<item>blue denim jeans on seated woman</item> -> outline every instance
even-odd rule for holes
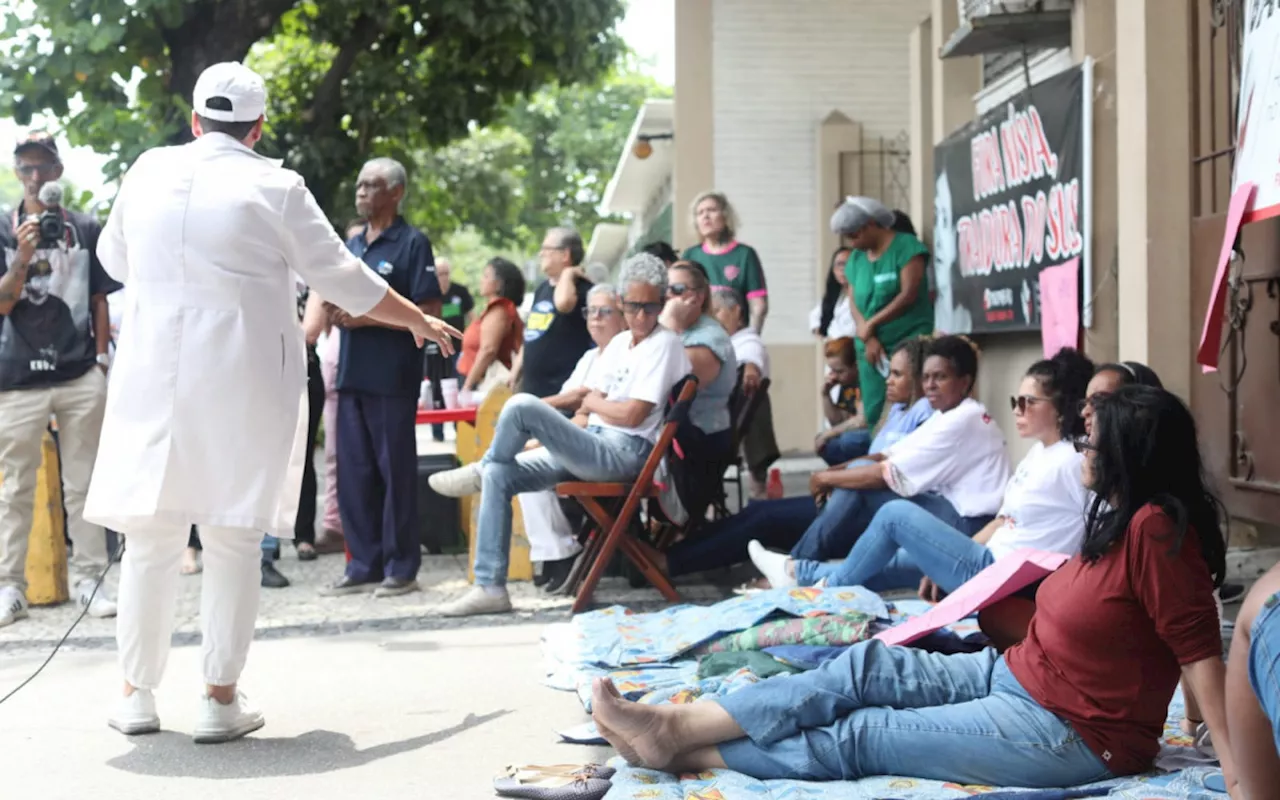
[[[734,565],[748,561],[747,545],[753,540],[759,540],[767,549],[785,551],[794,545],[817,516],[818,512],[812,497],[805,495],[786,498],[750,501],[739,513],[701,526],[694,536],[672,546],[667,552],[667,573],[671,577]]]
[[[790,552],[791,557],[797,560],[822,561],[845,558],[868,526],[881,507],[902,497],[890,489],[862,490],[836,489],[830,495],[824,508]],[[907,499],[953,527],[972,535],[982,529],[991,519],[991,515],[979,517],[962,517],[946,499],[938,494],[926,492]],[[874,462],[861,460],[851,463],[848,469]]]
[[[829,440],[819,454],[826,463],[833,466],[846,463],[855,459],[868,455],[872,441],[871,433],[866,429],[854,429],[842,432]]]
[[[1042,707],[1027,694],[994,650],[950,656],[869,641],[857,644],[813,671],[765,680],[715,700],[743,730],[747,737],[719,745],[720,754],[728,767],[758,779],[851,780],[880,774],[995,786],[1060,787],[1110,779],[1109,770],[1067,723]]]
[[[474,569],[476,585],[503,586],[507,579],[512,520],[512,498],[519,493],[550,489],[560,482],[572,480],[611,482],[630,481],[638,476],[652,448],[652,443],[645,439],[602,427],[580,428],[558,411],[532,395],[519,393],[508,400],[501,412],[490,448],[481,460],[482,480]],[[535,438],[543,447],[524,453],[525,444]]]
[[[992,553],[985,545],[973,542],[971,533],[962,532],[911,501],[895,500],[882,506],[843,562],[833,565],[808,559],[795,562],[796,580],[802,586],[810,586],[825,578],[828,586],[863,586],[874,591],[917,587],[923,574],[929,577],[948,594],[995,561]]]

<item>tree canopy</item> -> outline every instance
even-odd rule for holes
[[[71,142],[114,155],[107,171],[117,175],[145,148],[186,140],[193,85],[202,70],[215,62],[248,60],[269,78],[269,126],[261,150],[281,157],[305,176],[320,202],[337,218],[334,197],[364,159],[374,154],[411,155],[436,149],[496,120],[515,97],[534,94],[543,86],[594,82],[617,62],[623,47],[613,29],[625,10],[623,0],[415,0],[387,5],[347,0],[44,0],[13,6],[4,13],[0,41],[9,68],[0,73],[0,112],[26,125],[34,113],[47,111],[64,122]],[[502,159],[521,158],[519,149],[499,149]]]

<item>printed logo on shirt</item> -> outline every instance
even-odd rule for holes
[[[883,283],[897,280],[899,276],[895,273],[882,273],[874,276],[872,281],[875,283]]]
[[[724,268],[724,274],[726,278],[731,281],[736,279],[740,273],[740,268],[736,265],[729,265]]]
[[[982,417],[984,424],[989,424],[993,421],[990,415],[985,412]]]
[[[552,300],[542,300],[534,304],[525,325],[524,340],[530,342],[541,338],[551,326],[555,317],[555,308]]]
[[[375,269],[378,274],[384,277],[391,275],[394,270],[394,266],[391,262],[383,260],[379,263]]]
[[[462,315],[462,306],[461,297],[457,295],[453,295],[448,298],[446,303],[442,306],[441,313],[442,318],[458,317]]]

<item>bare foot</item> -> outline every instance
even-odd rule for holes
[[[202,570],[198,552],[195,548],[189,547],[184,550],[180,572],[184,575],[192,575],[200,573]]]
[[[607,678],[597,678],[593,683],[593,707],[592,716],[600,732],[630,764],[664,771],[678,754],[678,744],[660,708],[625,701],[619,697],[616,689]]]

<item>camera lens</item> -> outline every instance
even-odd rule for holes
[[[51,209],[42,213],[39,218],[39,228],[41,243],[45,245],[51,245],[61,242],[64,236],[65,230],[64,222],[60,211]]]

